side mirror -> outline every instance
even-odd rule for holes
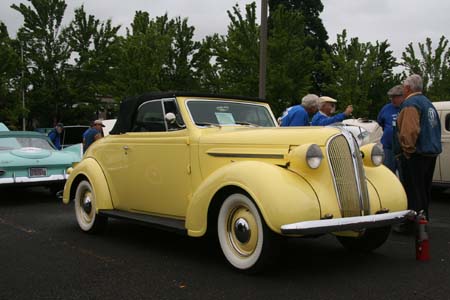
[[[176,122],[176,117],[174,113],[170,112],[165,115],[165,119],[168,124],[175,124]]]

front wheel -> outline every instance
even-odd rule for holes
[[[374,250],[384,244],[390,233],[391,229],[390,225],[386,227],[366,229],[362,236],[354,238],[352,237],[337,236],[337,238],[342,245],[347,249],[351,251],[360,252],[370,252]]]
[[[274,245],[273,234],[262,219],[258,209],[251,199],[247,196],[240,193],[236,193],[227,197],[219,210],[217,231],[219,242],[223,253],[229,263],[234,267],[242,271],[249,272],[255,272],[260,270],[265,267],[274,253],[272,252],[277,245]]]
[[[107,223],[107,217],[96,214],[96,206],[95,195],[93,190],[89,182],[84,180],[78,184],[76,191],[74,203],[75,213],[78,224],[81,229],[86,232],[94,233],[103,231],[106,227]]]

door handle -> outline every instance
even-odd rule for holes
[[[127,151],[129,150],[129,147],[126,145],[124,145],[123,148],[126,152]]]

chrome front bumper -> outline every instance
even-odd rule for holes
[[[362,229],[374,228],[387,226],[399,223],[407,219],[415,216],[416,212],[412,210],[403,210],[405,211],[355,217],[351,217],[332,219],[297,222],[299,223],[286,224],[281,226],[281,233],[286,234],[313,235],[333,232],[363,230]]]

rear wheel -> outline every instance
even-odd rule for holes
[[[370,252],[374,250],[384,244],[390,233],[391,229],[390,225],[386,227],[366,229],[362,236],[354,238],[350,237],[337,236],[337,238],[342,245],[347,249],[351,251],[362,252]]]
[[[249,272],[255,272],[260,270],[267,265],[270,259],[274,255],[273,251],[276,245],[274,245],[273,234],[267,226],[261,216],[257,207],[249,197],[240,193],[236,193],[227,197],[223,203],[219,211],[217,232],[219,241],[223,254],[232,266],[242,271]]]
[[[78,184],[76,191],[74,205],[76,218],[79,226],[83,231],[88,232],[94,233],[103,231],[106,227],[107,223],[107,217],[96,214],[96,206],[95,195],[93,190],[89,182],[84,180]]]

